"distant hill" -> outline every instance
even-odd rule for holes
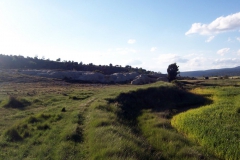
[[[240,66],[233,68],[214,69],[201,71],[193,71],[181,72],[180,75],[183,76],[194,77],[211,76],[226,76],[224,75],[231,76],[240,76]]]
[[[135,67],[137,68],[132,67],[129,65],[124,66],[118,65],[114,65],[110,63],[109,65],[96,65],[92,63],[87,64],[83,64],[81,61],[80,63],[72,61],[62,61],[62,63],[60,58],[59,58],[55,61],[54,61],[47,59],[40,59],[37,57],[32,58],[30,57],[26,57],[13,55],[6,55],[0,54],[0,69],[40,69],[63,70],[67,70],[86,71],[97,72],[108,75],[109,74],[118,73],[137,72],[141,74],[145,73],[146,74],[153,72],[151,71],[147,71],[146,69],[140,68]]]

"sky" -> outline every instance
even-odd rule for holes
[[[58,58],[69,61],[82,62],[86,64],[92,63],[98,65],[130,65],[134,67],[141,67],[148,70],[165,73],[169,64],[177,63],[180,71],[188,71],[235,67],[240,65],[240,0],[127,0],[31,0],[0,0],[0,54],[9,55],[18,55],[56,60]]]

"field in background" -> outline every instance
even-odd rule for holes
[[[211,97],[219,89],[223,95],[228,90],[222,89],[222,85],[238,87],[239,81],[235,80],[218,82],[213,80],[207,81],[186,81],[176,84],[178,87],[173,84],[162,82],[139,86],[127,85],[78,84],[72,84],[54,80],[20,75],[13,75],[5,73],[0,75],[0,159],[93,159],[183,159],[217,159],[223,156],[199,140],[197,136],[194,137],[183,129],[174,124],[186,122],[177,117],[183,114],[188,113],[191,108],[191,112],[196,110],[202,110],[201,106],[210,105],[217,106],[216,99]],[[192,129],[190,123],[184,123],[184,128]],[[237,106],[234,110],[234,114],[238,115]],[[240,125],[236,124],[234,129],[239,129]],[[186,91],[179,88],[187,88],[191,91]],[[216,119],[215,123],[220,123],[220,119]],[[239,94],[236,89],[233,94]],[[172,127],[171,120],[174,125],[177,128]],[[237,97],[233,101],[237,103]],[[233,156],[228,159],[235,159]],[[202,89],[192,89],[197,87]],[[212,111],[207,111],[210,115]]]

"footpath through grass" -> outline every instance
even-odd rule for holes
[[[218,157],[222,159],[236,160],[240,159],[240,96],[240,88],[235,86],[236,87],[218,87],[198,88],[193,90],[194,93],[200,94],[213,100],[214,103],[200,108],[191,110],[180,114],[173,117],[171,123],[178,131],[187,135],[191,139],[200,144],[208,150],[213,153]]]

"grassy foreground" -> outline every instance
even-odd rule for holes
[[[33,84],[30,79],[27,83],[19,82],[0,82],[0,159],[27,159],[114,159],[177,159],[217,159],[213,154],[215,151],[200,143],[202,146],[191,138],[189,139],[182,134],[183,130],[179,133],[171,124],[172,117],[177,114],[186,111],[190,108],[197,108],[203,105],[210,104],[216,100],[209,97],[199,95],[200,93],[195,90],[196,93],[187,92],[178,88],[171,84],[162,82],[140,86],[122,85],[80,84],[71,84],[59,81],[52,81],[44,79],[35,79]],[[181,122],[174,117],[174,122]],[[236,108],[236,115],[239,110]],[[181,129],[174,124],[179,130]]]

